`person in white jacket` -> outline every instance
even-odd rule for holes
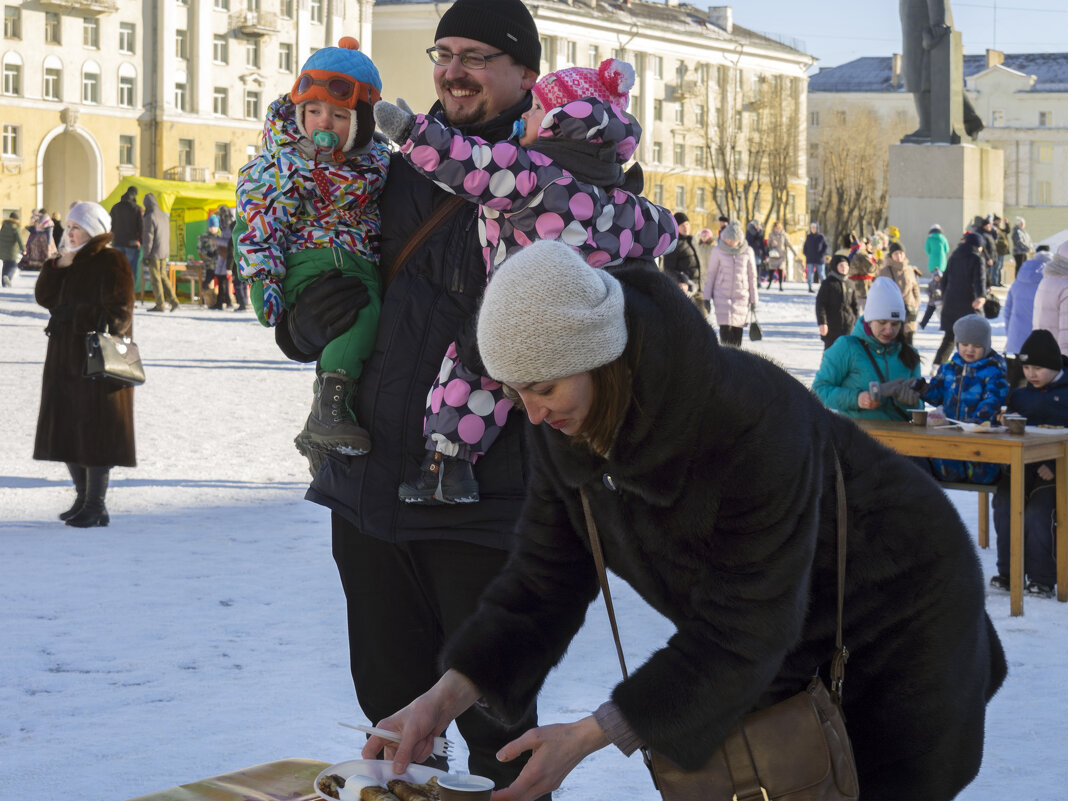
[[[758,282],[754,252],[747,243],[741,224],[733,219],[722,231],[716,246],[710,253],[703,290],[705,300],[711,299],[715,313],[716,321],[720,328],[720,339],[723,344],[740,347],[742,343],[742,333],[751,312],[755,312],[758,301]]]
[[[1045,329],[1051,331],[1055,337],[1062,352],[1068,352],[1068,294],[1068,240],[1059,246],[1056,253],[1043,268],[1043,275],[1035,294],[1032,322],[1032,330]]]

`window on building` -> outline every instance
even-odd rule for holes
[[[674,165],[679,166],[685,166],[685,145],[680,143],[674,144],[673,153]]]
[[[688,72],[688,68],[685,61],[679,60],[676,62],[675,73],[676,84],[677,83],[681,84]]]
[[[250,11],[257,12],[261,10],[261,5],[260,0],[245,0],[247,10]]]
[[[177,58],[184,60],[188,58],[188,31],[185,29],[176,29],[175,34],[176,49],[175,52]]]
[[[1035,153],[1036,161],[1041,164],[1051,164],[1053,160],[1053,146],[1050,144],[1035,143]]]
[[[674,122],[679,125],[683,125],[685,121],[683,103],[681,102],[676,102],[674,110]]]
[[[810,175],[808,184],[810,191],[819,191],[819,178],[815,175]]]
[[[223,87],[215,87],[213,91],[213,114],[217,116],[228,116],[228,90]]]
[[[55,67],[46,67],[44,71],[43,92],[43,98],[47,100],[57,101],[62,100],[62,72],[61,68]]]
[[[282,18],[291,19],[294,17],[294,7],[295,3],[294,0],[280,0],[279,7],[279,13]]]
[[[663,206],[664,202],[664,188],[662,184],[658,183],[653,186],[653,202],[657,205]]]
[[[622,61],[627,61],[627,51],[623,48],[618,48],[613,50],[613,58]]]
[[[120,166],[126,166],[130,167],[134,166],[135,138],[133,135],[119,135],[119,141],[118,158]]]
[[[1038,127],[1051,127],[1053,124],[1053,111],[1038,111]]]
[[[1005,123],[1005,115],[1003,110],[997,109],[991,110],[991,127],[1003,127]]]
[[[190,139],[179,138],[177,145],[177,154],[178,166],[183,167],[194,166],[194,141]]]
[[[176,110],[184,112],[188,111],[188,93],[187,84],[183,82],[175,83],[175,89],[174,100]]]
[[[577,65],[577,43],[573,41],[566,41],[566,59],[567,65],[572,66]]]
[[[6,5],[4,15],[4,35],[5,39],[21,39],[21,8],[17,6]]]
[[[10,96],[18,96],[22,95],[21,78],[22,66],[20,62],[10,61],[5,60],[3,67],[3,94]]]
[[[120,76],[118,90],[118,106],[125,108],[132,108],[135,104],[135,78],[131,76]]]
[[[254,145],[246,145],[246,153],[245,162],[247,163],[251,161],[256,158],[259,154],[259,148]]]
[[[189,0],[176,0],[176,5],[184,7],[188,7],[189,3]]]
[[[819,143],[810,143],[808,149],[808,157],[811,159],[817,159],[819,156]]]
[[[664,64],[662,56],[655,55],[651,56],[653,76],[658,79],[663,79],[663,70]]]
[[[283,72],[292,73],[293,67],[293,45],[289,43],[280,43],[278,54],[278,69]]]
[[[100,34],[99,19],[95,18],[83,18],[83,47],[91,49],[99,49],[100,43],[99,32]]]
[[[654,121],[663,121],[663,101],[658,98],[653,100],[653,117]]]
[[[119,24],[119,53],[131,54],[135,53],[135,45],[136,27],[134,23],[129,23],[123,22]]]
[[[309,0],[309,14],[311,22],[322,23],[323,21],[323,0]]]
[[[838,110],[834,112],[834,117],[836,126],[843,127],[847,124],[847,114],[845,110]]]
[[[247,91],[245,95],[245,117],[249,119],[259,119],[260,115],[260,108],[261,96],[258,91]]]
[[[45,12],[45,26],[44,31],[46,44],[61,44],[62,33],[61,20],[61,15],[57,12]]]
[[[679,209],[685,209],[686,205],[686,190],[684,185],[675,185],[675,207]]]
[[[230,173],[230,144],[227,142],[216,142],[214,146],[214,170],[218,173]]]
[[[793,193],[789,193],[787,197],[787,215],[790,220],[796,220],[797,215],[796,206],[796,197]]]
[[[21,155],[20,139],[20,126],[9,124],[3,124],[0,134],[0,152],[4,156],[13,157],[17,157]]]
[[[707,159],[707,148],[699,145],[694,148],[694,155],[695,167],[698,169],[707,169],[708,160]]]
[[[230,3],[229,0],[213,0],[213,6],[215,10],[228,11],[230,7]]]
[[[697,187],[695,190],[695,205],[697,210],[702,211],[706,209],[706,187]]]
[[[652,163],[662,163],[662,142],[653,142],[652,149]]]
[[[700,128],[704,127],[706,123],[706,119],[705,106],[702,104],[695,104],[695,125]]]
[[[819,111],[809,111],[809,127],[819,127],[820,123],[820,115]]]
[[[100,77],[99,72],[87,68],[83,71],[82,78],[82,102],[86,104],[98,104],[100,101]]]
[[[1039,180],[1034,182],[1034,190],[1033,205],[1038,206],[1047,206],[1052,205],[1052,185],[1051,181],[1045,180]]]
[[[599,47],[594,44],[588,45],[587,56],[587,67],[595,69],[599,67],[600,61]]]
[[[213,61],[217,64],[228,64],[228,37],[224,34],[215,34],[213,37]]]
[[[260,44],[258,40],[251,39],[246,41],[246,66],[250,68],[259,69],[260,65]]]

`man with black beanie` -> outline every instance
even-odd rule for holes
[[[365,365],[355,411],[377,445],[365,456],[327,458],[305,497],[331,509],[333,553],[347,601],[350,663],[359,704],[367,718],[376,723],[400,709],[435,684],[440,676],[439,656],[448,637],[474,611],[482,591],[502,569],[511,548],[527,485],[522,425],[507,425],[493,448],[474,465],[482,497],[477,504],[408,505],[398,500],[397,486],[419,480],[426,451],[423,429],[426,393],[440,370],[441,356],[453,341],[459,342],[465,363],[477,365],[473,321],[487,280],[475,205],[455,200],[400,159],[394,160],[379,202],[383,221],[380,264],[385,286],[376,349]],[[438,101],[429,112],[462,132],[491,142],[506,139],[530,102],[540,63],[540,42],[533,18],[520,0],[457,0],[442,14],[428,54]],[[359,280],[328,274],[311,284],[275,330],[278,343],[288,357],[312,362],[335,333],[347,329],[367,297]],[[535,708],[510,726],[474,709],[455,721],[469,749],[469,772],[491,778],[499,790],[513,783],[528,758],[498,762],[496,751],[538,724]]]
[[[137,202],[138,187],[129,186],[118,201],[110,209],[113,240],[112,245],[126,256],[136,282],[137,277],[143,228],[142,210]]]

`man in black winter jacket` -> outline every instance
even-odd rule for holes
[[[832,257],[827,279],[821,282],[815,303],[816,316],[820,334],[826,351],[839,337],[850,334],[861,313],[854,284],[847,277],[849,269],[849,258],[843,254],[837,254]]]
[[[700,287],[701,283],[701,263],[691,233],[691,224],[686,214],[682,212],[675,212],[674,217],[678,227],[678,242],[675,250],[663,256],[663,271],[676,282],[688,296],[693,296]]]
[[[397,486],[418,479],[426,451],[423,424],[427,390],[439,372],[442,354],[454,340],[464,349],[474,338],[473,319],[487,282],[475,204],[459,203],[400,264],[397,260],[423,224],[451,197],[400,159],[393,160],[380,204],[383,222],[380,267],[385,288],[375,351],[366,363],[355,405],[375,447],[364,457],[328,456],[306,497],[331,509],[333,553],[347,600],[351,668],[359,703],[368,720],[379,721],[431,687],[440,675],[437,658],[448,636],[473,612],[484,587],[501,571],[514,541],[514,527],[525,497],[526,473],[521,420],[505,426],[497,443],[474,465],[482,499],[477,503],[446,505],[405,504],[398,499]],[[540,44],[534,20],[520,0],[458,0],[441,16],[430,55],[438,101],[430,112],[468,135],[495,141],[507,139],[516,120],[529,108],[540,62]],[[334,331],[346,329],[365,299],[365,291],[350,279],[328,274],[310,286],[276,331],[277,344],[293,359],[312,361]],[[510,727],[474,710],[456,720],[470,752],[469,771],[493,779],[499,788],[511,784],[527,760],[503,763],[494,756],[500,748],[537,723],[535,708]],[[468,365],[478,365],[476,347],[462,356]]]
[[[113,246],[127,257],[136,282],[143,230],[143,220],[142,211],[137,202],[138,189],[134,186],[129,186],[118,202],[111,207],[110,212],[112,223]]]

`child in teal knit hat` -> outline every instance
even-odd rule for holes
[[[273,102],[267,111],[262,153],[241,169],[237,190],[239,217],[234,233],[236,260],[243,279],[252,282],[252,301],[260,320],[265,326],[277,326],[310,283],[328,271],[339,269],[344,275],[358,277],[368,289],[369,300],[351,329],[329,343],[318,358],[315,400],[303,431],[296,438],[297,447],[308,459],[314,475],[325,451],[358,456],[370,450],[369,433],[354,419],[354,395],[363,364],[374,346],[381,296],[377,266],[381,224],[377,201],[388,171],[389,151],[383,139],[374,137],[373,104],[380,99],[381,82],[377,69],[352,37],[343,37],[338,46],[319,49],[305,62],[291,91]]]

